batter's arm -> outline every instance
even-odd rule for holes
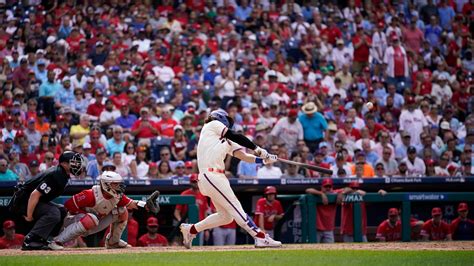
[[[236,133],[229,129],[227,129],[224,135],[224,137],[244,147],[249,149],[254,150],[257,148],[257,145],[255,144],[245,136],[242,134]]]
[[[249,154],[247,153],[242,150],[236,150],[235,152],[234,150],[233,156],[243,161],[250,163],[255,163],[258,157],[254,156],[255,155]]]

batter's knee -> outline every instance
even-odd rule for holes
[[[222,218],[224,223],[227,224],[231,223],[234,219],[229,213],[225,212],[221,213],[220,214]]]
[[[90,230],[98,226],[99,222],[99,220],[95,215],[91,213],[87,213],[85,216],[80,219],[80,222],[86,231]]]

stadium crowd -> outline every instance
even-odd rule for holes
[[[474,124],[472,90],[474,65],[472,33],[473,1],[368,1],[350,0],[344,6],[333,2],[293,1],[158,1],[68,1],[54,1],[0,1],[1,113],[0,180],[24,180],[56,163],[61,151],[72,150],[83,153],[88,160],[86,178],[95,179],[106,165],[113,164],[121,175],[135,179],[164,179],[185,177],[196,171],[196,145],[203,122],[210,110],[224,108],[236,120],[234,130],[243,132],[259,145],[280,156],[333,169],[334,177],[435,176],[472,175]],[[244,178],[319,177],[316,172],[279,165],[258,166],[228,159],[229,176]]]
[[[113,164],[121,175],[135,179],[164,179],[185,177],[196,171],[196,146],[201,126],[209,111],[218,108],[226,109],[236,122],[234,129],[243,132],[258,144],[281,157],[332,168],[335,177],[436,176],[472,175],[474,125],[472,91],[474,65],[471,33],[474,2],[470,1],[348,1],[347,5],[338,5],[332,2],[316,3],[312,1],[231,1],[163,1],[159,4],[146,1],[26,1],[28,5],[13,1],[0,1],[0,83],[2,87],[1,108],[0,180],[24,180],[56,163],[61,152],[68,149],[83,153],[89,160],[85,177],[95,179],[107,164]],[[258,166],[228,159],[229,176],[244,178],[318,177],[318,173],[279,165]]]

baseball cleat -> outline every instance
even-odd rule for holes
[[[46,241],[42,238],[38,236],[28,234],[25,238],[21,248],[21,250],[25,251],[34,250],[49,250],[48,246],[48,242]]]
[[[48,244],[48,249],[51,250],[63,250],[64,248],[62,244],[62,243],[55,241],[50,241]]]
[[[188,249],[190,249],[192,245],[192,241],[195,237],[195,235],[190,232],[192,226],[193,225],[184,223],[180,225],[180,230],[183,236],[183,245]]]
[[[119,242],[111,244],[107,240],[105,243],[105,247],[108,249],[118,249],[127,248],[131,248],[132,246],[128,244],[128,243],[122,240],[119,240]]]
[[[265,234],[265,238],[255,238],[255,247],[258,248],[277,247],[281,247],[282,245],[282,243],[273,239],[267,234]]]
[[[49,250],[48,246],[43,243],[39,242],[34,242],[26,243],[24,242],[21,248],[21,250],[25,251],[36,250]]]

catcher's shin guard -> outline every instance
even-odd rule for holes
[[[64,243],[72,240],[77,237],[86,235],[89,230],[93,229],[98,226],[99,222],[98,218],[94,214],[88,213],[82,217],[79,221],[73,223],[65,227],[63,230],[54,240],[60,243]]]
[[[128,213],[127,209],[123,208],[118,208],[119,213],[115,221],[111,224],[110,233],[108,234],[106,243],[110,244],[108,245],[113,245],[119,243],[120,241],[121,236],[127,225],[128,219]]]

